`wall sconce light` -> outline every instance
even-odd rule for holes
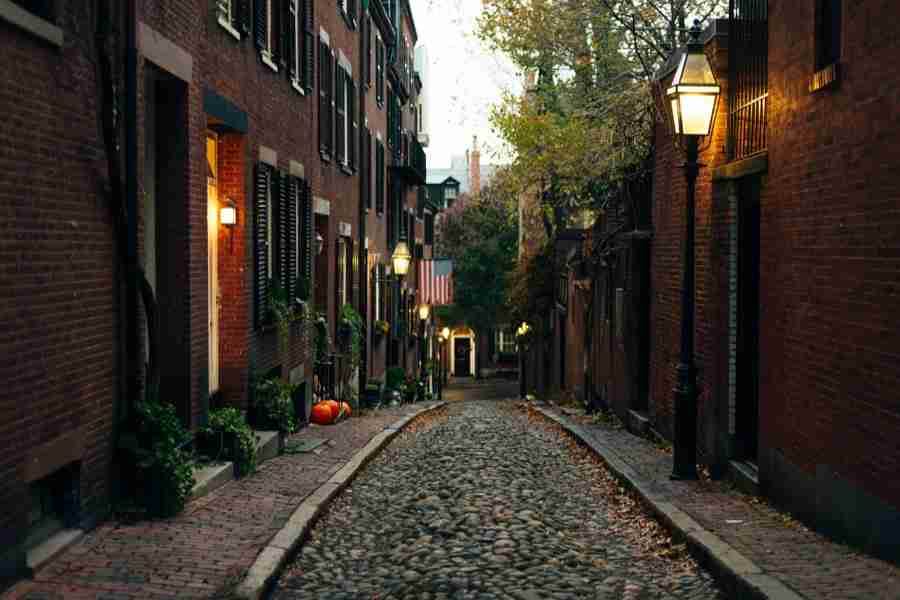
[[[234,202],[230,198],[226,200],[224,205],[219,208],[219,218],[220,224],[231,228],[237,224],[237,208]]]

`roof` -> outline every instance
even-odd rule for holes
[[[466,165],[464,156],[453,157],[451,168],[428,168],[426,174],[426,184],[438,184],[442,183],[450,176],[460,183],[460,192],[465,193],[470,192],[469,179],[469,173]],[[480,168],[482,186],[487,185],[501,165],[497,165],[481,163]]]

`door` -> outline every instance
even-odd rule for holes
[[[471,375],[470,368],[471,342],[471,338],[455,338],[455,355],[454,359],[455,365],[455,376],[460,377],[467,377]]]
[[[759,290],[760,276],[759,253],[760,209],[760,183],[757,177],[741,180],[739,191],[738,228],[738,285],[737,380],[735,426],[739,459],[756,462],[758,453],[759,393]]]
[[[208,340],[208,347],[209,395],[219,392],[219,292],[217,266],[218,262],[218,214],[217,165],[217,137],[212,133],[207,133],[208,188],[208,321],[209,325]]]

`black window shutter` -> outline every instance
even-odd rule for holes
[[[319,125],[320,151],[326,159],[329,153],[328,130],[328,117],[330,110],[328,96],[329,84],[327,64],[330,60],[329,47],[320,41],[319,46],[319,116],[318,114]]]
[[[255,0],[255,9],[254,13],[255,19],[255,45],[260,50],[267,48],[267,14],[268,6],[266,0]]]
[[[286,60],[287,50],[287,33],[284,4],[289,0],[271,0],[272,4],[271,8],[272,12],[272,47],[270,50],[272,57],[272,62],[283,69],[287,68]]]
[[[312,279],[312,268],[314,252],[315,236],[313,222],[313,202],[311,188],[310,184],[306,181],[301,181],[300,185],[301,195],[301,202],[303,230],[303,240],[302,245],[303,255],[302,274],[306,282],[308,293],[308,301],[313,298],[312,287],[314,283]]]
[[[250,0],[234,0],[232,15],[232,25],[243,35],[248,35],[251,31],[251,13]]]
[[[287,195],[287,212],[286,261],[285,288],[291,307],[298,293],[296,282],[299,275],[299,266],[300,254],[298,246],[299,233],[298,228],[302,225],[299,221],[299,187],[297,178],[288,176]]]
[[[297,25],[298,15],[298,0],[285,0],[286,10],[286,35],[285,52],[287,60],[289,78],[293,81],[298,81],[299,77],[299,67],[297,57],[297,49],[300,42],[300,32]]]
[[[262,326],[266,322],[268,293],[268,251],[267,232],[268,194],[270,182],[268,165],[259,162],[256,167],[254,208],[255,212],[254,227],[254,259],[256,271],[254,282],[254,322],[256,327]]]
[[[336,113],[337,107],[336,94],[339,69],[336,54],[332,51],[330,59],[330,96],[331,104],[329,129],[330,133],[330,149],[337,156],[335,149],[336,121]]]
[[[345,128],[346,110],[346,106],[345,102],[346,98],[345,90],[346,84],[346,74],[342,67],[338,66],[336,70],[337,74],[335,79],[336,97],[336,107],[335,111],[336,119],[336,160],[340,163],[346,163],[346,149],[345,145],[346,141],[344,134]]]
[[[355,172],[357,169],[357,142],[359,135],[358,121],[356,107],[356,99],[357,89],[355,84],[351,78],[348,78],[349,90],[349,113],[348,118],[352,125],[350,129],[349,140],[349,158],[350,168]]]
[[[425,245],[434,245],[434,215],[426,213],[425,218]]]
[[[279,284],[284,291],[288,291],[288,283],[290,276],[288,264],[289,244],[290,214],[289,177],[284,173],[275,172],[273,179],[273,196],[276,200],[277,211],[272,211],[278,215],[276,232],[277,240],[275,256],[276,262],[275,276]]]
[[[315,43],[314,20],[314,9],[313,0],[302,0],[303,4],[303,27],[304,31],[303,62],[303,87],[308,92],[312,92],[314,85],[313,79],[314,75],[314,49]]]
[[[375,178],[375,194],[376,210],[379,214],[384,212],[384,155],[382,142],[378,139],[376,147]]]
[[[366,20],[367,25],[366,38],[365,69],[365,79],[366,87],[370,88],[372,84],[372,60],[373,30],[371,17],[367,17]]]

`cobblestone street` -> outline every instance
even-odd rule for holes
[[[306,598],[597,598],[602,599],[721,598],[711,577],[678,548],[666,547],[663,531],[632,507],[623,507],[616,487],[602,466],[575,447],[552,426],[529,418],[514,402],[486,398],[491,388],[463,387],[464,398],[450,403],[448,408],[415,424],[368,466],[316,526],[297,559],[287,568],[272,596],[277,599]]]

